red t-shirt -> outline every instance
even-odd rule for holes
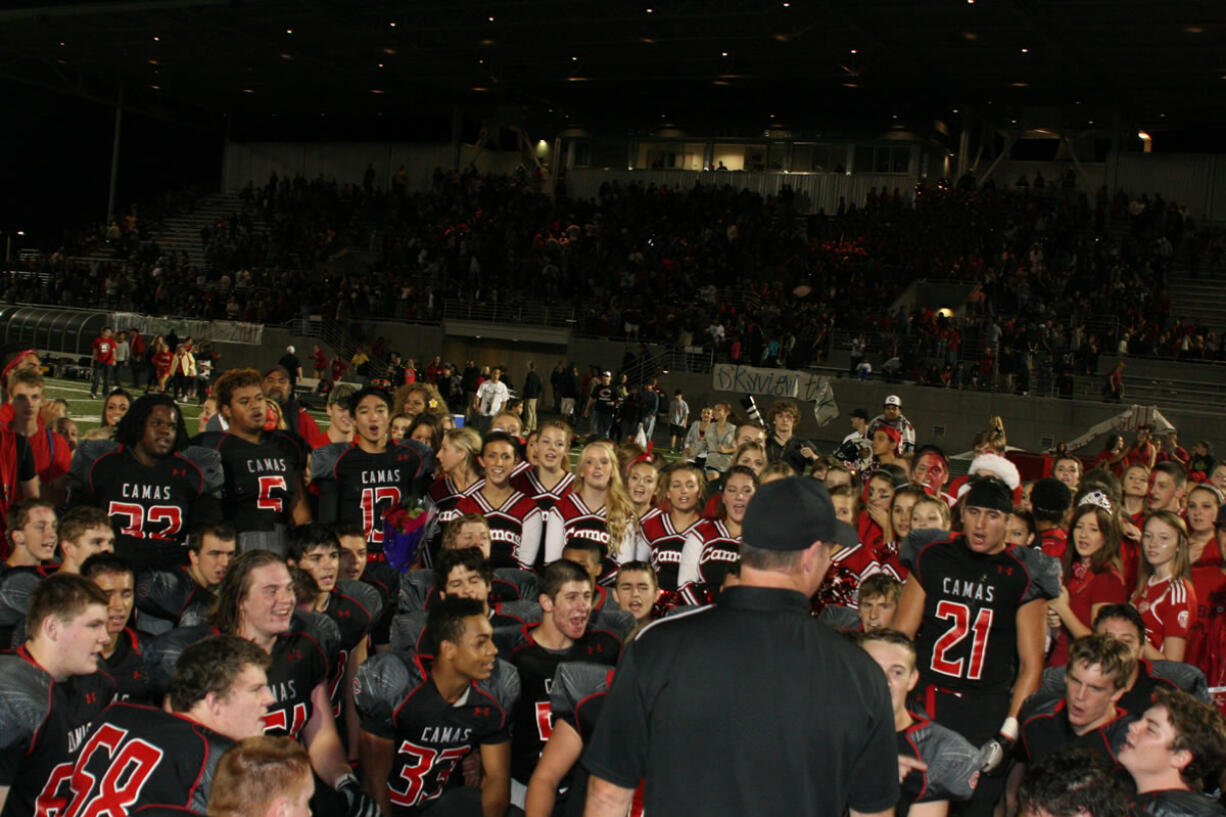
[[[92,344],[94,361],[98,363],[109,365],[114,364],[115,341],[110,338],[99,337],[94,339]]]
[[[1177,637],[1186,639],[1195,622],[1197,607],[1195,592],[1191,582],[1166,579],[1156,581],[1151,580],[1133,599],[1133,603],[1140,613],[1146,626],[1146,636],[1148,643],[1160,652],[1167,637]]]
[[[1069,606],[1080,621],[1088,626],[1092,626],[1092,613],[1094,605],[1128,603],[1128,593],[1122,576],[1113,566],[1102,573],[1092,573],[1086,565],[1078,561],[1073,566],[1073,571],[1066,583],[1069,593]],[[1047,663],[1051,666],[1062,666],[1067,663],[1068,655],[1069,634],[1067,629],[1061,628]]]
[[[35,468],[43,490],[54,481],[68,473],[72,455],[68,442],[62,435],[48,430],[40,423],[37,432],[26,438],[34,458]]]

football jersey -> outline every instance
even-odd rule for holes
[[[72,768],[70,755],[81,745],[90,723],[111,701],[116,688],[113,679],[103,672],[71,677],[59,683],[35,661],[24,646],[14,655],[0,656],[0,724],[0,786],[10,787],[1,817],[61,814],[66,803],[66,787]]]
[[[69,481],[69,506],[86,505],[102,508],[111,517],[116,536],[115,551],[130,561],[138,572],[149,567],[167,567],[187,563],[186,539],[188,530],[198,525],[221,521],[219,501],[223,482],[221,459],[216,451],[194,445],[159,459],[151,467],[142,464],[130,450],[110,440],[84,440],[73,455]]]
[[[155,703],[150,687],[145,665],[144,652],[150,639],[129,627],[118,635],[115,649],[110,657],[100,657],[100,667],[115,680],[117,686],[114,701],[137,704],[151,704]]]
[[[1226,817],[1226,809],[1216,800],[1208,795],[1195,791],[1175,789],[1153,791],[1133,796],[1129,804],[1129,817]]]
[[[425,473],[425,462],[409,442],[396,441],[381,453],[367,453],[356,443],[334,443],[316,450],[311,456],[311,481],[320,485],[319,521],[329,523],[337,521],[361,525],[373,550],[381,551],[384,532],[383,517],[388,510],[419,497],[423,491],[422,478]]]
[[[1180,689],[1205,702],[1211,702],[1210,689],[1204,674],[1197,668],[1182,662],[1161,660],[1152,662],[1142,657],[1138,662],[1137,678],[1116,704],[1118,708],[1139,716],[1152,705],[1155,689]],[[1067,691],[1066,666],[1045,668],[1039,689],[1026,702],[1027,707],[1046,700],[1063,699]]]
[[[144,813],[131,810],[158,807],[182,808],[201,815],[205,813],[212,781],[220,756],[234,742],[181,714],[170,714],[159,708],[117,702],[102,712],[73,758],[69,782],[68,805],[62,817],[84,817],[88,815],[118,815]]]
[[[155,636],[182,625],[185,620],[201,621],[214,602],[214,594],[197,583],[187,570],[179,566],[166,570],[146,571],[137,576],[135,591],[135,606],[138,614],[136,621],[138,630]]]
[[[545,564],[550,564],[560,558],[568,542],[576,540],[596,541],[601,547],[602,556],[601,573],[597,580],[600,585],[611,586],[615,581],[618,564],[634,560],[645,561],[649,555],[639,541],[636,523],[632,521],[627,524],[625,532],[615,554],[611,552],[611,539],[607,524],[606,507],[594,511],[588,508],[578,493],[571,492],[556,503],[554,510],[545,523]]]
[[[315,686],[327,682],[329,666],[328,654],[337,647],[317,626],[315,619],[296,610],[289,631],[277,636],[271,653],[272,665],[267,673],[268,687],[274,699],[264,717],[265,733],[273,736],[288,735],[296,738],[314,713],[310,697]],[[186,647],[219,632],[216,628],[202,626],[176,629],[155,639],[146,652],[146,663],[151,685],[156,695],[162,695],[168,690],[178,658]]]
[[[650,551],[650,562],[656,573],[660,589],[668,593],[674,593],[679,589],[678,580],[678,572],[686,536],[700,523],[701,518],[684,530],[677,530],[668,512],[661,509],[653,509],[641,520],[641,547]]]
[[[330,656],[329,684],[328,689],[334,717],[340,717],[343,699],[341,685],[350,657],[355,649],[362,643],[369,633],[374,619],[367,607],[369,599],[364,603],[344,591],[367,588],[358,582],[346,581],[344,587],[339,586],[329,595],[328,606],[322,613],[335,623],[340,633],[340,643],[335,655]]]
[[[542,568],[544,564],[544,523],[553,512],[558,501],[571,492],[575,476],[569,472],[564,472],[562,477],[553,488],[546,488],[540,479],[535,469],[531,467],[512,476],[511,485],[516,490],[526,495],[534,501],[541,512],[542,527],[540,539],[535,542],[525,541],[522,546],[523,560],[533,559],[527,567],[534,570]]]
[[[1133,604],[1140,613],[1145,624],[1147,642],[1160,652],[1167,637],[1187,638],[1194,624],[1198,606],[1192,582],[1185,580],[1174,582],[1169,579],[1156,580],[1152,576],[1141,592],[1134,596]]]
[[[459,515],[476,514],[483,516],[489,524],[491,541],[490,560],[495,568],[518,567],[526,570],[531,568],[536,559],[537,549],[530,544],[539,542],[543,534],[542,514],[536,502],[519,491],[513,491],[499,507],[494,507],[481,492],[483,481],[457,503],[456,510]]]
[[[551,688],[550,705],[554,723],[565,720],[586,744],[594,731],[614,670],[607,665],[587,662],[566,662],[559,665]],[[560,788],[564,788],[559,797],[554,813],[560,817],[581,817],[585,805],[588,775],[582,764],[576,763]],[[631,817],[636,813],[632,810]]]
[[[971,552],[962,537],[935,541],[912,551],[915,540],[908,536],[903,561],[925,592],[923,618],[915,641],[922,682],[953,690],[1004,691],[1012,685],[1017,671],[1017,638],[1016,615],[1021,606],[1033,600],[1056,598],[1060,591],[1060,563],[1035,548],[1012,548],[990,555]]]
[[[1110,721],[1079,736],[1075,733],[1069,720],[1066,700],[1062,698],[1045,702],[1033,708],[1024,709],[1019,719],[1021,723],[1019,731],[1018,749],[1021,760],[1029,766],[1039,762],[1067,744],[1093,751],[1111,768],[1117,765],[1117,754],[1127,736],[1128,730],[1137,717],[1118,707],[1113,707],[1114,711]]]
[[[703,520],[690,529],[685,538],[678,574],[679,592],[682,602],[691,605],[701,605],[711,603],[720,590],[729,566],[739,561],[741,537],[732,535],[722,520]]]
[[[515,669],[499,658],[489,679],[473,682],[457,702],[449,702],[440,695],[421,658],[388,652],[373,656],[359,668],[354,684],[355,699],[364,731],[394,743],[394,757],[386,784],[393,817],[401,817],[441,796],[459,761],[477,746],[505,743],[508,738],[509,716],[521,691]]]
[[[582,661],[614,666],[619,656],[623,637],[611,631],[591,627],[566,650],[549,650],[537,644],[532,635],[538,625],[528,625],[514,632],[510,638],[507,659],[518,669],[522,693],[513,715],[511,772],[514,779],[525,784],[529,781],[546,742],[552,732],[551,695],[553,680],[560,664],[571,661]]]
[[[912,804],[945,800],[966,800],[972,795],[978,783],[981,762],[979,750],[955,732],[912,712],[914,721],[909,727],[896,733],[899,754],[916,758],[928,765],[926,770],[912,769],[900,783],[900,798],[895,809],[895,817],[906,817]]]
[[[391,621],[397,610],[400,575],[395,569],[385,562],[369,561],[361,575],[359,581],[374,590],[378,597],[379,611],[372,626],[371,638],[374,645],[383,645],[388,643]]]
[[[429,614],[425,611],[417,611],[395,615],[390,630],[390,649],[396,652],[413,652],[424,655],[434,655],[435,646],[423,638]],[[503,603],[490,603],[489,608],[489,621],[495,629],[504,627],[521,628],[526,625],[538,623],[541,618],[541,607],[533,602],[514,601]]]
[[[267,532],[292,523],[292,510],[306,457],[304,445],[297,435],[282,430],[264,431],[259,443],[251,443],[228,432],[206,432],[193,439],[192,444],[215,450],[220,454],[224,477],[222,496],[223,516],[240,532],[262,531]]]

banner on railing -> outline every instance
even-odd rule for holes
[[[729,364],[716,364],[712,370],[712,385],[715,390],[776,397],[788,397],[803,403],[814,403],[814,417],[821,426],[840,416],[829,378],[812,373],[794,370],[762,368]]]
[[[262,342],[263,324],[216,320],[214,321],[185,318],[173,318],[118,312],[111,314],[111,323],[118,330],[133,328],[148,338],[173,332],[181,338],[256,345]]]

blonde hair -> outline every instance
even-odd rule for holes
[[[610,558],[614,558],[619,554],[623,541],[631,530],[637,528],[638,520],[623,481],[620,468],[617,467],[618,459],[617,451],[610,440],[598,440],[587,445],[581,450],[579,458],[580,471],[573,484],[572,491],[577,494],[581,494],[585,486],[582,474],[582,462],[588,452],[598,448],[605,450],[610,460],[611,470],[605,505],[606,517],[606,528],[609,537],[608,550]]]
[[[977,433],[973,440],[973,447],[977,448],[983,445],[989,446],[997,453],[1003,456],[1007,449],[1007,439],[1003,419],[999,416],[990,416],[988,428]]]
[[[312,783],[312,771],[309,755],[301,744],[289,737],[255,736],[239,741],[226,751],[218,761],[210,791],[206,817],[263,817],[271,803],[279,797],[291,796]]]
[[[920,506],[927,504],[931,504],[937,506],[947,530],[951,529],[952,521],[952,514],[949,505],[944,501],[938,498],[926,495],[917,500],[911,510],[913,515]]]
[[[536,430],[538,445],[541,436],[546,430],[551,428],[562,432],[565,440],[565,452],[560,461],[559,466],[563,472],[569,473],[571,468],[569,454],[571,447],[571,443],[574,433],[572,428],[565,421],[555,419],[543,422],[539,424]]]
[[[474,429],[467,427],[446,430],[443,434],[443,442],[449,442],[452,446],[465,452],[467,456],[466,461],[470,472],[474,475],[481,474],[477,459],[481,451],[482,441],[480,436]]]

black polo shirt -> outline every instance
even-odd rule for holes
[[[647,814],[680,815],[804,814],[813,817],[842,817],[845,807],[867,814],[893,808],[898,798],[897,755],[893,715],[884,675],[868,654],[810,617],[807,598],[795,591],[739,586],[723,592],[715,605],[659,621],[644,629],[624,654],[583,762],[590,773],[626,789],[646,778],[644,805]]]

